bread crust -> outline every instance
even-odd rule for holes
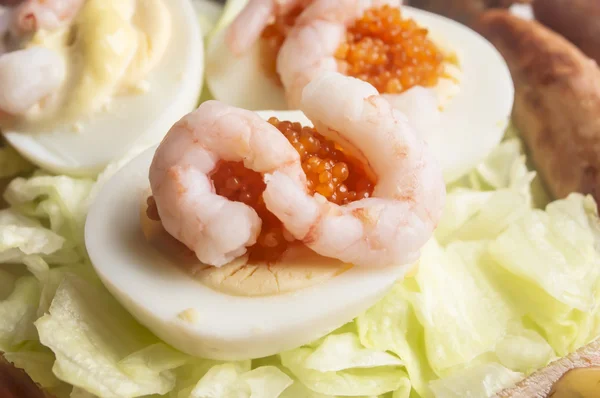
[[[514,4],[519,3],[523,4],[532,2],[530,0],[409,0],[409,5],[451,18],[465,24],[469,25],[476,21],[479,16],[486,10],[492,8],[507,8]]]
[[[596,0],[536,0],[533,4],[533,9],[536,19],[546,26],[564,36],[583,51],[586,55],[600,63],[600,1]]]
[[[556,198],[563,198],[573,191],[593,195],[597,202],[600,198],[600,70],[596,63],[560,35],[551,31],[539,23],[518,18],[505,11],[489,11],[480,18],[477,29],[496,46],[508,63],[515,85],[515,102],[513,112],[513,122],[520,132],[535,166],[552,195]]]

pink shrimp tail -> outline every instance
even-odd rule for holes
[[[231,52],[236,56],[244,54],[259,38],[265,28],[273,17],[275,10],[275,5],[274,0],[252,0],[240,13],[232,23],[228,29],[226,36],[226,43]]]
[[[84,0],[48,0],[44,1],[38,0],[26,0],[15,9],[13,24],[11,31],[18,36],[35,32],[40,29],[44,29],[53,30],[71,22],[82,7]]]

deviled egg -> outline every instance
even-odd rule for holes
[[[445,187],[438,163],[403,117],[366,82],[332,72],[314,80],[306,88],[302,108],[311,123],[303,123],[305,116],[299,111],[257,113],[209,100],[174,124],[158,147],[149,149],[119,171],[102,189],[90,209],[86,223],[85,240],[90,259],[103,283],[140,322],[169,344],[189,354],[215,359],[236,360],[269,356],[310,342],[346,324],[378,301],[401,278],[412,269],[440,219],[445,201]],[[370,140],[362,139],[366,131],[372,135]]]
[[[73,175],[95,175],[112,161],[124,155],[133,147],[153,145],[158,142],[173,123],[196,106],[202,86],[204,56],[202,34],[192,3],[188,0],[86,0],[71,23],[54,30],[39,30],[24,44],[25,50],[39,47],[52,51],[60,57],[64,66],[64,76],[58,88],[21,114],[0,115],[0,128],[7,141],[28,160],[52,172]]]
[[[402,265],[377,268],[357,267],[319,255],[302,246],[289,249],[277,263],[253,263],[243,256],[221,267],[213,267],[200,263],[193,253],[165,231],[161,223],[148,217],[147,199],[149,194],[148,173],[156,148],[150,148],[119,171],[102,189],[91,208],[86,223],[86,246],[98,275],[109,290],[133,316],[167,343],[188,354],[219,360],[237,360],[267,356],[308,343],[338,328],[377,302],[410,268]],[[305,118],[301,112],[293,113],[262,113],[265,118],[272,116],[301,120]]]
[[[406,6],[395,8],[389,6],[369,9],[351,24],[339,22],[333,17],[319,17],[317,8],[337,7],[335,2],[317,1],[304,10],[316,19],[314,24],[303,14],[301,23],[294,24],[299,11],[278,18],[264,29],[261,38],[240,54],[233,53],[231,37],[244,34],[239,26],[234,26],[236,18],[248,1],[230,1],[223,14],[220,28],[209,43],[207,54],[207,84],[216,99],[238,106],[256,110],[269,109],[276,110],[296,108],[303,85],[322,71],[332,69],[369,81],[401,111],[425,138],[440,162],[447,182],[457,179],[483,159],[500,142],[508,123],[513,104],[514,90],[509,71],[503,59],[493,46],[473,30],[447,18]],[[358,2],[339,2],[339,7],[359,8]],[[381,22],[391,15],[394,22],[388,28]],[[400,40],[390,39],[391,33],[408,38]],[[402,58],[406,64],[396,65]]]

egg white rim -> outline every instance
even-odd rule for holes
[[[113,98],[108,113],[100,111],[81,124],[81,132],[73,131],[71,124],[37,132],[3,131],[3,135],[10,144],[25,157],[39,166],[51,172],[76,176],[95,176],[110,162],[123,156],[133,147],[141,145],[148,146],[158,142],[173,123],[196,106],[202,89],[204,65],[204,49],[201,31],[193,6],[189,0],[169,0],[164,2],[171,14],[171,35],[170,42],[161,60],[149,74],[150,92],[136,95],[124,95]],[[115,128],[127,131],[140,130],[140,135],[114,133]],[[137,108],[138,118],[131,118],[128,108]],[[109,148],[101,155],[89,148]],[[93,131],[85,132],[90,125]],[[169,81],[165,81],[165,76],[169,77]]]
[[[328,333],[354,318],[377,302],[410,267],[402,266],[370,269],[355,267],[326,282],[293,292],[275,296],[257,297],[236,297],[214,291],[193,279],[167,260],[148,244],[141,231],[139,213],[141,201],[148,188],[148,170],[155,151],[153,146],[125,166],[103,186],[91,207],[86,221],[85,232],[86,246],[96,272],[109,290],[133,316],[166,342],[186,353],[212,359],[235,360],[268,356],[307,343]],[[190,309],[199,317],[196,323],[183,320],[177,316]]]
[[[485,159],[488,154],[501,142],[509,122],[514,100],[514,86],[507,64],[495,47],[482,36],[468,27],[450,19],[439,15],[407,6],[402,6],[403,15],[412,18],[420,25],[429,29],[434,41],[443,40],[443,47],[450,48],[456,53],[461,69],[460,90],[444,108],[440,115],[440,128],[436,139],[429,140],[428,144],[442,166],[445,181],[449,183],[459,178]],[[469,43],[467,47],[461,48],[465,43]]]

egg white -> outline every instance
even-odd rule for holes
[[[412,106],[399,107],[417,127],[427,126],[428,131],[417,128],[432,149],[442,167],[446,182],[451,182],[459,178],[483,160],[501,140],[509,120],[514,98],[514,87],[507,65],[493,45],[468,27],[444,17],[407,6],[402,6],[403,16],[412,18],[420,25],[428,28],[433,41],[442,49],[455,53],[460,69],[459,84],[454,84],[448,79],[442,79],[438,86],[428,89],[437,99],[441,109]],[[230,104],[251,109],[287,109],[282,87],[276,85],[271,77],[267,76],[261,65],[259,45],[255,45],[248,53],[239,58],[234,56],[223,42],[223,29],[209,45],[207,56],[207,84],[215,98]],[[233,15],[227,15],[227,23],[233,19]],[[234,11],[240,11],[239,5]],[[421,122],[428,119],[427,123]]]
[[[140,223],[140,203],[149,188],[148,170],[155,151],[153,146],[125,166],[102,188],[90,209],[85,228],[85,240],[88,252],[96,271],[106,286],[131,314],[163,340],[178,349],[191,355],[220,360],[238,360],[268,356],[315,340],[351,320],[377,302],[410,267],[363,268],[354,267],[327,281],[296,291],[271,296],[253,297],[234,296],[213,290],[194,279],[148,243],[142,233]],[[286,115],[265,111],[264,116],[275,116],[284,121]]]
[[[25,131],[16,127],[3,131],[6,140],[25,157],[39,166],[55,173],[79,176],[93,176],[100,172],[108,163],[125,155],[131,148],[142,145],[150,146],[158,142],[176,121],[196,106],[202,88],[204,49],[201,31],[194,9],[189,0],[170,0],[163,2],[170,12],[172,30],[168,46],[162,58],[147,77],[150,87],[149,91],[141,94],[121,95],[114,97],[107,111],[100,111],[80,121],[51,127],[40,126],[40,131]]]
[[[208,37],[215,28],[223,12],[224,6],[220,3],[213,0],[191,0],[197,15],[200,21],[200,26],[204,37]]]

